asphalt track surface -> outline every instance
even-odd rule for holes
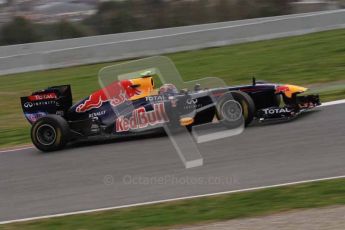
[[[291,122],[267,125],[255,125],[248,127],[242,135],[201,144],[198,147],[204,159],[204,166],[190,169],[185,168],[167,137],[131,139],[101,143],[84,144],[71,147],[63,151],[44,154],[33,148],[0,153],[0,221],[17,219],[115,206],[233,190],[330,177],[345,175],[345,121],[345,103],[319,108]]]

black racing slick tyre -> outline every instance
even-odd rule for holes
[[[32,143],[40,150],[44,152],[54,151],[64,148],[67,143],[69,139],[70,131],[67,121],[63,117],[56,115],[48,115],[37,120],[33,125],[31,129],[31,135]]]
[[[241,91],[230,91],[221,96],[217,104],[216,109],[216,114],[218,119],[225,125],[231,128],[237,127],[244,122],[245,126],[249,125],[252,121],[254,117],[255,113],[255,106],[254,102],[250,96],[246,93]]]

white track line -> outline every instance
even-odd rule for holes
[[[322,105],[318,107],[320,107],[335,105],[341,104],[345,103],[345,99],[341,100],[339,100],[328,102],[322,103]],[[3,153],[12,152],[24,150],[33,148],[32,146],[30,147],[25,147],[14,149],[6,150],[2,150],[1,149],[0,154]]]
[[[149,205],[158,204],[166,202],[171,202],[192,199],[206,197],[222,195],[230,194],[235,193],[252,191],[264,189],[280,187],[300,184],[305,183],[315,182],[336,179],[340,179],[345,178],[345,175],[340,176],[331,177],[316,179],[285,183],[273,185],[266,186],[262,186],[250,188],[237,190],[227,191],[222,192],[205,194],[201,195],[189,196],[177,198],[146,202],[119,206],[95,209],[86,210],[71,212],[56,214],[27,218],[19,219],[4,221],[0,222],[0,225],[13,223],[20,222],[31,221],[50,218],[61,217],[81,214],[85,214],[95,212],[99,212],[119,209]]]
[[[19,151],[33,148],[33,146],[29,146],[31,147],[25,147],[13,149],[5,150],[1,150],[0,153],[1,155],[1,153],[5,153]]]
[[[329,102],[321,103],[323,104],[319,107],[327,106],[336,105],[345,103],[345,99],[341,100],[338,100]]]

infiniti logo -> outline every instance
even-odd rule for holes
[[[193,104],[195,104],[199,101],[196,99],[187,99],[186,103],[190,105]]]
[[[26,102],[25,104],[24,102],[24,107],[26,108],[30,108],[33,107],[33,103],[31,102]]]

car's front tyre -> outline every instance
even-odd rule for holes
[[[255,105],[252,99],[249,95],[244,92],[238,91],[231,91],[224,94],[219,100],[216,107],[216,114],[218,119],[226,126],[230,128],[234,128],[239,126],[244,123],[245,126],[249,125],[252,121],[254,117],[255,111]]]
[[[33,125],[31,129],[31,135],[32,143],[40,150],[45,152],[58,150],[63,148],[68,142],[70,134],[70,130],[67,121],[63,117],[56,115],[48,115],[37,120]]]

